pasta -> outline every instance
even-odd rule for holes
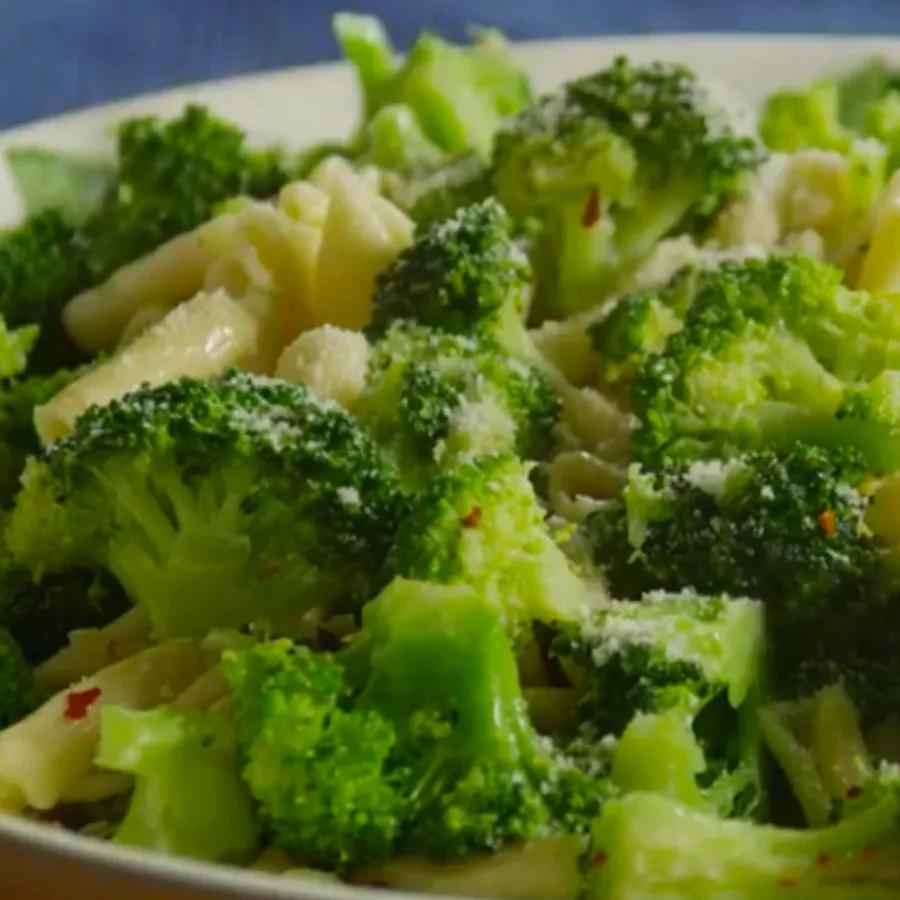
[[[53,696],[31,715],[0,733],[0,800],[7,809],[31,808],[45,810],[69,799],[78,799],[81,781],[91,770],[99,720],[99,708],[108,703],[139,709],[149,708],[173,699],[208,667],[206,655],[195,642],[176,640],[154,646],[109,667]],[[71,695],[87,697],[94,691],[98,692],[81,717],[74,718],[68,713]]]
[[[205,378],[219,374],[231,365],[252,364],[258,351],[259,326],[252,314],[222,291],[209,294],[203,293],[168,313],[164,319],[141,334],[133,343],[106,362],[100,364],[77,379],[35,412],[35,422],[38,433],[45,444],[57,440],[69,432],[76,418],[91,405],[104,405],[145,384],[161,384],[182,376]]]

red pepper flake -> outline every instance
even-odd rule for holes
[[[782,878],[777,881],[777,885],[780,887],[788,888],[797,887],[797,881],[793,879],[789,878]]]
[[[84,719],[93,703],[100,697],[102,692],[100,688],[96,687],[81,691],[72,691],[67,694],[66,699],[66,707],[64,712],[64,716],[71,721],[79,721]]]
[[[601,200],[598,188],[595,186],[590,189],[586,203],[582,213],[581,221],[582,225],[585,229],[593,228],[601,218]]]
[[[833,537],[836,532],[836,517],[834,509],[826,509],[818,516],[818,523],[820,528],[826,537]]]
[[[866,860],[870,860],[874,858],[876,854],[876,849],[871,846],[865,846],[860,851],[860,858]]]
[[[273,560],[266,560],[261,563],[259,567],[259,579],[265,579],[278,574],[282,570],[282,565],[280,562]]]
[[[592,865],[595,867],[600,867],[604,865],[606,861],[607,857],[606,853],[601,850],[594,853],[592,857]]]
[[[846,792],[846,799],[855,799],[861,796],[862,792],[862,787],[858,785],[854,785],[849,788]]]
[[[481,519],[483,509],[475,504],[461,520],[461,523],[464,528],[472,528],[478,525]]]
[[[829,865],[832,859],[831,853],[823,852],[818,854],[816,858],[816,864],[823,867]]]

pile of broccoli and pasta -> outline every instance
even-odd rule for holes
[[[118,844],[282,873],[425,891],[538,900],[768,899],[886,900],[900,896],[900,173],[900,74],[881,62],[770,96],[758,114],[682,65],[617,61],[538,98],[493,31],[458,47],[426,32],[401,60],[376,20],[345,13],[334,30],[362,85],[362,119],[347,141],[299,150],[252,148],[238,129],[199,106],[170,121],[132,119],[119,126],[116,165],[21,147],[8,156],[29,215],[0,236],[0,808]]]

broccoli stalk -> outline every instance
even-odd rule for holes
[[[739,821],[726,821],[656,793],[636,792],[608,803],[594,828],[587,896],[591,900],[653,900],[678,897],[703,898],[707,900],[762,900],[781,896],[811,900],[888,900],[897,896],[900,883],[897,852],[900,847],[900,795],[896,783],[876,804],[839,824],[819,829],[793,830]]]
[[[619,58],[610,68],[572,82],[521,114],[498,134],[494,157],[494,182],[498,198],[517,219],[537,218],[540,227],[531,252],[537,278],[537,312],[542,316],[564,316],[596,303],[645,258],[660,239],[714,212],[740,184],[742,174],[757,165],[761,156],[751,140],[734,135],[722,110],[715,109],[693,73],[683,67],[658,64],[638,68]]]
[[[339,601],[357,603],[380,586],[384,560],[405,505],[398,492],[395,475],[355,423],[335,407],[314,400],[302,387],[233,372],[212,383],[186,379],[156,388],[145,388],[103,408],[94,407],[78,420],[74,432],[29,463],[6,537],[13,554],[36,574],[87,563],[110,571],[146,612],[159,636],[202,635],[212,627],[244,624]]]
[[[161,707],[147,712],[105,705],[101,712],[100,739],[94,763],[99,767],[135,776],[136,783],[127,812],[115,831],[114,842],[205,860],[237,863],[248,862],[257,844],[260,832],[251,798],[240,777],[235,752],[233,724],[229,716],[222,712]]]
[[[319,656],[281,641],[224,654],[225,673],[235,692],[239,742],[245,758],[244,774],[276,844],[307,863],[346,871],[403,852],[439,858],[459,858],[478,850],[496,850],[506,842],[582,830],[601,805],[602,785],[576,768],[532,729],[522,694],[513,649],[497,610],[466,585],[440,586],[395,579],[363,612],[363,628],[354,645],[337,657]]]

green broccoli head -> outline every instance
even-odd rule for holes
[[[854,136],[842,124],[839,117],[839,93],[837,83],[832,80],[823,80],[798,90],[784,90],[776,92],[767,98],[760,122],[760,135],[767,146],[774,150],[787,153],[810,148],[848,152]]]
[[[544,459],[554,448],[560,401],[542,372],[507,355],[489,339],[440,332],[405,321],[397,321],[374,346],[369,366],[368,386],[355,405],[360,420],[397,461],[405,483],[415,487],[460,462],[502,452],[514,452],[528,459]]]
[[[363,629],[355,644],[338,657],[319,656],[281,641],[226,654],[225,672],[235,691],[239,740],[245,756],[244,775],[278,844],[305,862],[348,870],[401,852],[441,858],[459,858],[478,850],[496,850],[506,842],[562,831],[582,831],[601,805],[602,785],[575,767],[532,729],[519,683],[515,656],[497,610],[466,585],[445,586],[396,580],[363,611]]]
[[[489,155],[494,134],[504,117],[519,111],[530,101],[530,89],[527,78],[510,60],[502,37],[495,32],[481,32],[470,47],[453,46],[431,32],[422,32],[402,62],[396,57],[381,23],[371,16],[342,13],[334,17],[334,29],[345,55],[355,67],[364,99],[364,125],[356,142],[365,144],[365,126],[384,106],[401,104],[410,110],[423,134],[438,151],[453,154],[472,149],[483,156]],[[406,154],[404,150],[395,158],[382,161],[390,168],[403,170]]]
[[[900,319],[895,295],[852,291],[842,286],[840,271],[806,257],[773,257],[763,260],[730,261],[702,274],[680,330],[670,336],[659,353],[649,355],[635,377],[631,394],[632,406],[641,423],[633,444],[637,459],[656,465],[664,458],[715,456],[733,449],[788,445],[799,439],[858,446],[867,451],[872,468],[891,467],[898,457],[890,442],[872,445],[867,430],[859,428],[852,419],[836,416],[846,392],[855,384],[873,379],[884,370],[898,367]]]
[[[238,772],[233,722],[227,712],[166,707],[143,711],[105,705],[101,712],[100,738],[94,763],[102,768],[135,776],[135,786],[127,810],[112,839],[117,843],[206,860],[246,864],[258,846],[259,828],[251,798]]]
[[[592,864],[586,896],[592,900],[660,900],[682,896],[749,900],[785,896],[809,898],[833,897],[842,900],[888,900],[897,896],[900,885],[896,862],[900,836],[900,795],[897,775],[876,804],[841,823],[818,829],[793,830],[743,821],[727,821],[656,793],[636,792],[609,802],[594,827],[591,851]]]
[[[494,157],[494,180],[498,198],[515,217],[537,217],[541,226],[533,248],[540,314],[562,316],[596,303],[628,271],[640,263],[659,240],[694,219],[709,216],[739,185],[742,175],[760,161],[761,155],[752,140],[734,135],[723,109],[718,108],[690,70],[672,65],[634,66],[622,57],[609,68],[570,83],[522,113],[498,134]]]
[[[694,267],[687,267],[673,277],[667,285],[655,290],[644,290],[627,294],[615,302],[607,314],[589,326],[588,335],[597,354],[599,375],[604,383],[611,385],[630,381],[642,367],[649,357],[663,350],[668,338],[682,327],[684,316],[693,298],[699,273]]]
[[[11,561],[5,561],[0,566],[0,626],[10,632],[29,663],[36,664],[47,659],[66,644],[69,634],[76,629],[102,627],[129,609],[129,602],[120,585],[107,573],[80,567],[75,567],[46,575],[38,582],[24,566]]]
[[[32,673],[16,641],[5,628],[0,627],[0,730],[13,723],[29,712],[34,707],[36,699]]]
[[[570,669],[574,665],[584,685],[578,708],[580,729],[595,737],[612,736],[621,740],[613,759],[613,779],[625,781],[630,789],[652,785],[653,761],[637,750],[657,742],[678,751],[673,759],[696,746],[698,761],[689,775],[698,777],[691,790],[678,793],[710,804],[727,814],[751,814],[762,805],[759,752],[755,719],[762,693],[763,629],[762,606],[757,601],[716,596],[703,596],[687,590],[681,593],[647,592],[636,602],[612,601],[586,625],[565,628],[552,644],[553,653]]]
[[[867,501],[860,489],[865,467],[859,454],[851,450],[829,450],[800,443],[786,453],[768,450],[744,454],[731,460],[674,464],[652,474],[633,466],[622,499],[593,514],[583,527],[586,538],[615,595],[636,598],[643,590],[693,588],[702,592],[755,597],[765,602],[777,684],[788,695],[833,681],[842,671],[867,673],[853,678],[854,688],[869,685],[860,695],[867,717],[877,714],[868,699],[893,696],[893,679],[883,661],[897,658],[890,649],[891,630],[883,627],[892,614],[895,582],[883,548],[869,535],[864,522]]]
[[[586,608],[585,589],[546,526],[544,514],[530,483],[528,466],[511,456],[501,455],[466,464],[439,477],[418,497],[412,514],[401,526],[391,558],[393,572],[399,576],[446,584],[470,584],[500,610],[509,628],[515,631],[535,620],[547,622],[579,620]]]
[[[303,387],[233,372],[211,383],[188,379],[138,391],[103,408],[94,407],[79,419],[71,436],[56,443],[29,464],[8,531],[8,544],[16,557],[38,575],[73,565],[94,565],[112,572],[135,602],[144,607],[159,636],[203,634],[213,626],[237,625],[323,604],[360,601],[378,588],[385,558],[404,507],[394,471],[382,461],[376,447],[351,418],[335,406],[315,400]]]
[[[374,334],[382,333],[394,320],[405,319],[444,331],[466,335],[483,334],[501,337],[504,327],[512,327],[523,319],[530,276],[527,260],[511,240],[509,216],[495,200],[489,199],[457,211],[452,217],[433,226],[399,257],[376,281]]]

